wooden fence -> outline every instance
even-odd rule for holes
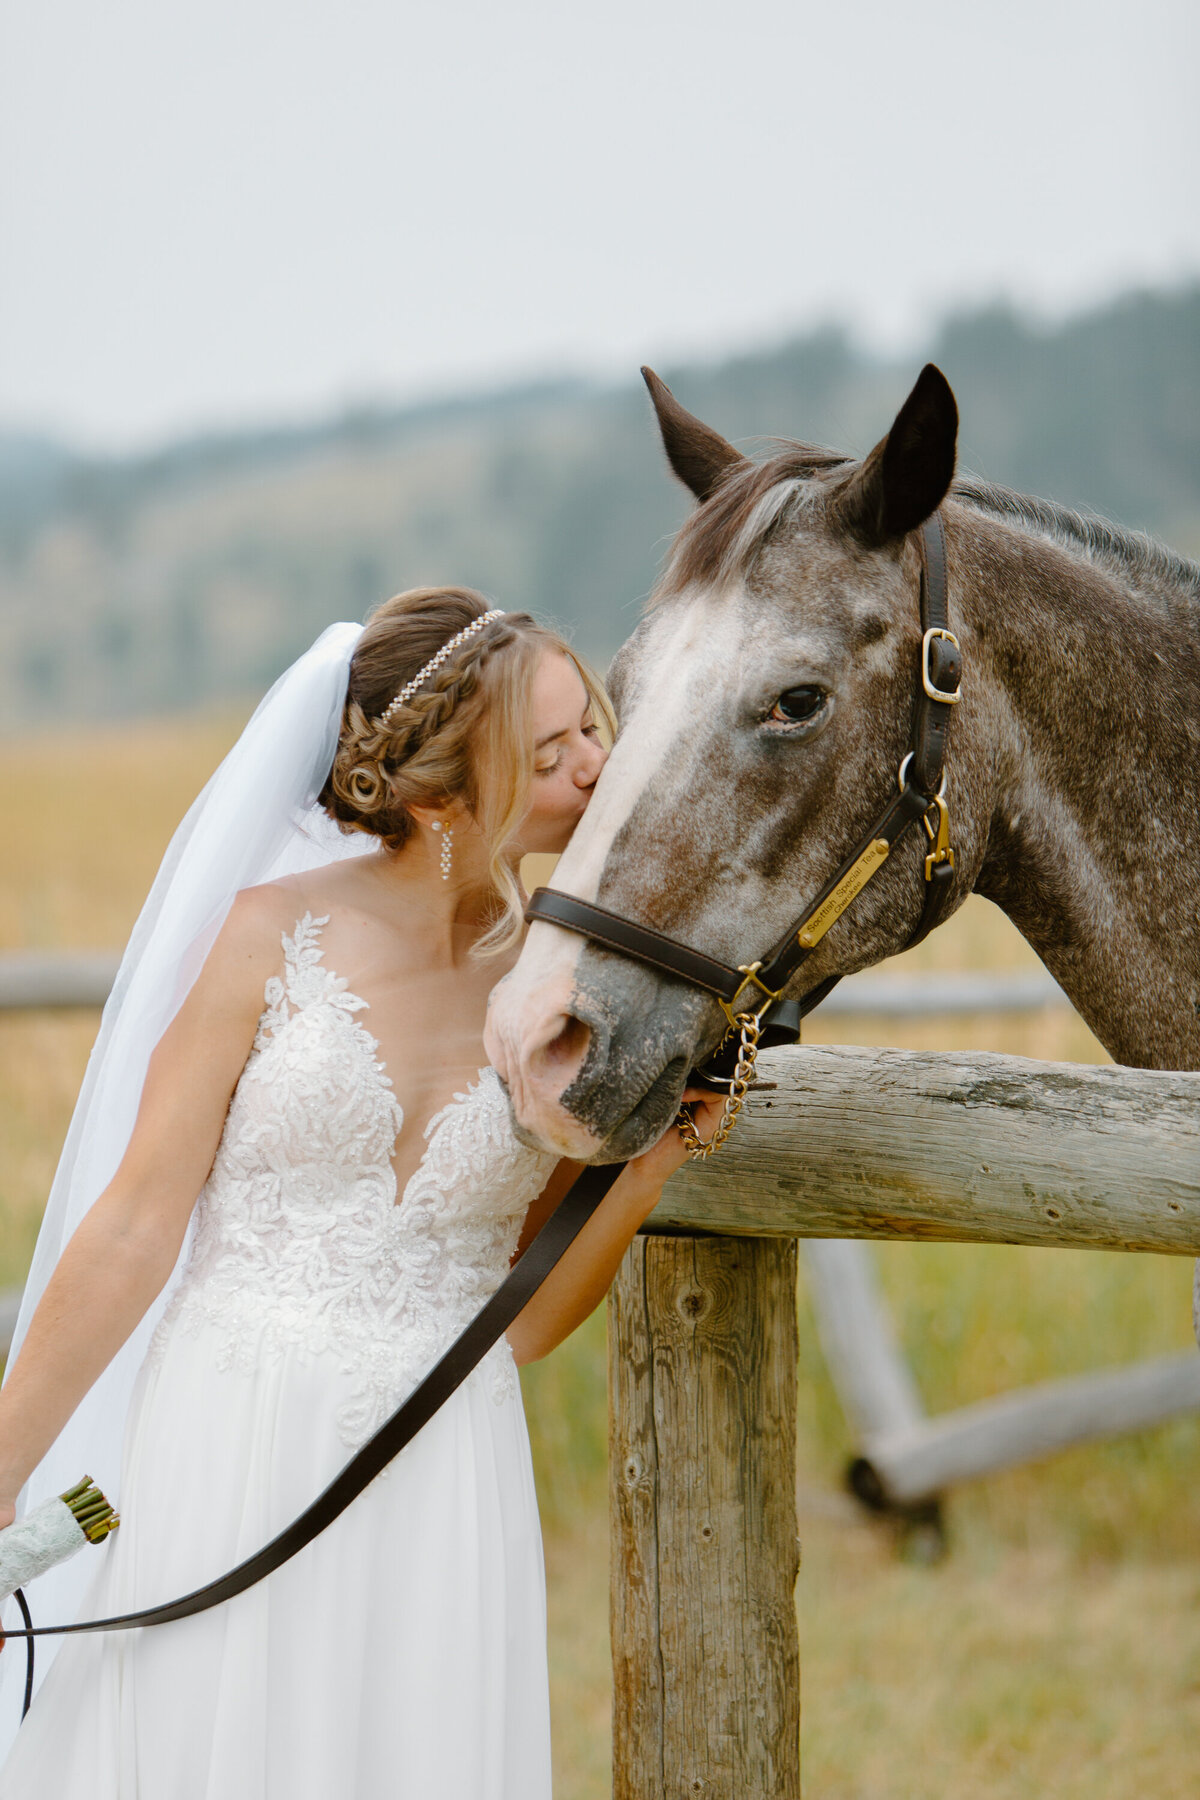
[[[1049,1064],[1002,1056],[810,1047],[763,1055],[750,1110],[719,1159],[682,1170],[626,1256],[609,1299],[614,1800],[799,1800],[799,1655],[793,1589],[798,1566],[795,1488],[797,1240],[803,1240],[824,1352],[862,1449],[852,1472],[857,1492],[873,1505],[921,1506],[951,1482],[1088,1437],[1128,1430],[1200,1405],[1200,1356],[1187,1354],[1013,1393],[939,1419],[926,1419],[857,1239],[900,1238],[1200,1254],[1200,1075]],[[862,975],[844,984],[824,1007],[827,1014],[998,1012],[1066,1004],[1055,984],[1039,977],[954,976],[937,985]],[[0,1008],[102,1005],[116,966],[112,956],[0,957]],[[0,1332],[10,1330],[14,1296],[0,1295]]]
[[[681,1170],[625,1259],[609,1300],[614,1799],[799,1800],[799,1652],[793,1597],[797,1560],[795,1492],[795,1238],[912,1238],[1200,1254],[1200,1075],[1049,1064],[1002,1056],[823,1048],[778,1051],[762,1058],[752,1112],[714,1163]],[[893,1394],[911,1460],[923,1422],[901,1382]],[[995,1417],[975,1433],[987,1444]]]
[[[1046,971],[1001,975],[974,971],[914,977],[865,973],[848,978],[823,1002],[822,1016],[918,1016],[1024,1012],[1045,1007],[1069,1008],[1066,996]],[[111,951],[23,951],[0,953],[0,1010],[91,1007],[101,1006],[108,997],[120,958]]]

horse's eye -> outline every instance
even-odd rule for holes
[[[803,685],[786,691],[780,695],[769,716],[773,721],[793,723],[804,722],[814,717],[824,703],[825,693],[819,686]]]

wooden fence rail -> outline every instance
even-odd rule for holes
[[[0,1290],[0,1359],[6,1357],[15,1327],[23,1289],[18,1287]]]
[[[609,1300],[614,1679],[614,1797],[800,1800],[795,1659],[778,1601],[796,1575],[793,1400],[784,1365],[795,1353],[785,1322],[793,1303],[794,1266],[787,1259],[741,1255],[755,1239],[888,1237],[1200,1253],[1200,1075],[1042,1064],[1003,1056],[955,1056],[816,1047],[765,1055],[751,1114],[713,1164],[688,1166],[666,1188],[645,1236],[632,1245]],[[865,1415],[889,1389],[875,1420],[882,1459],[890,1420],[910,1461],[884,1475],[921,1493],[944,1478],[946,1440],[887,1362],[886,1332],[878,1337],[884,1374],[859,1397]],[[1067,1410],[1092,1407],[1091,1425],[1113,1398],[1100,1376],[1044,1389],[1049,1426],[1062,1427],[1061,1387],[1072,1386]],[[1196,1358],[1145,1363],[1133,1376],[1177,1398]],[[955,1415],[963,1438],[988,1446],[1004,1400]],[[773,1365],[763,1321],[775,1321],[784,1349]]]
[[[911,1515],[917,1508],[927,1556],[945,1548],[937,1502],[947,1488],[1081,1444],[1144,1429],[1200,1409],[1200,1356],[1193,1351],[1020,1388],[934,1418],[926,1418],[917,1388],[892,1329],[888,1309],[877,1284],[869,1245],[859,1240],[808,1239],[803,1242],[809,1289],[825,1361],[859,1448],[847,1471],[850,1487],[870,1508]]]
[[[792,1593],[797,1567],[795,1492],[795,1244],[785,1240],[900,1238],[1200,1254],[1200,1075],[1052,1064],[999,1056],[809,1047],[764,1055],[748,1116],[718,1160],[679,1172],[626,1258],[610,1296],[612,1592],[614,1667],[614,1795],[617,1800],[799,1800],[798,1659]],[[878,1308],[839,1383],[850,1415],[861,1418],[866,1476],[895,1500],[923,1496],[996,1460],[1019,1405],[1046,1449],[1178,1411],[1200,1393],[1200,1357],[1176,1357],[1002,1397],[941,1419],[927,1419]],[[0,1007],[99,1005],[112,982],[112,958],[0,958]],[[841,990],[837,1012],[994,1011],[1060,1002],[1046,987],[986,989],[957,977],[935,994],[926,980],[898,1006],[882,994],[895,979],[861,977]],[[853,1244],[814,1246],[811,1261],[831,1297],[838,1282],[868,1316],[869,1284]],[[845,1321],[824,1333],[833,1368],[853,1328]]]
[[[928,974],[917,977],[864,973],[847,979],[827,998],[820,1009],[823,1017],[901,1017],[1026,1012],[1047,1007],[1068,1008],[1071,1003],[1046,970],[1012,974],[966,971],[942,975]],[[102,1006],[111,988],[120,958],[111,951],[23,951],[0,953],[0,1010],[14,1010]]]
[[[656,1226],[770,1236],[896,1238],[1200,1254],[1200,1074],[1044,1062],[1006,1056],[811,1046],[765,1054],[758,1063],[764,1085],[752,1094],[752,1115],[710,1165],[689,1165],[671,1180],[653,1217]]]
[[[863,1496],[901,1507],[931,1498],[952,1486],[1074,1446],[1149,1428],[1185,1413],[1200,1411],[1200,1352],[1190,1350],[1130,1365],[1017,1389],[959,1409],[943,1417],[924,1418],[903,1430],[867,1437],[851,1471],[852,1485]]]
[[[102,1007],[110,992],[120,959],[116,953],[104,951],[41,952],[23,951],[0,954],[0,1010],[83,1008]]]

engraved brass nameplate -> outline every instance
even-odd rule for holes
[[[888,856],[890,847],[887,839],[877,838],[869,845],[846,873],[832,892],[797,934],[800,947],[811,948],[820,940],[871,878]]]

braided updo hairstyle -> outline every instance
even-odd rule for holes
[[[353,654],[343,720],[332,769],[318,800],[344,830],[371,833],[387,850],[399,851],[417,828],[408,807],[460,800],[482,831],[489,850],[489,873],[497,903],[497,921],[476,947],[476,953],[495,954],[515,942],[522,928],[521,895],[505,852],[527,811],[533,772],[532,685],[540,659],[548,649],[567,655],[578,669],[599,722],[612,729],[612,711],[600,680],[558,633],[520,612],[495,620],[461,644],[384,724],[380,720],[401,689],[457,634],[491,608],[485,596],[465,587],[411,589],[383,603],[369,618]]]

